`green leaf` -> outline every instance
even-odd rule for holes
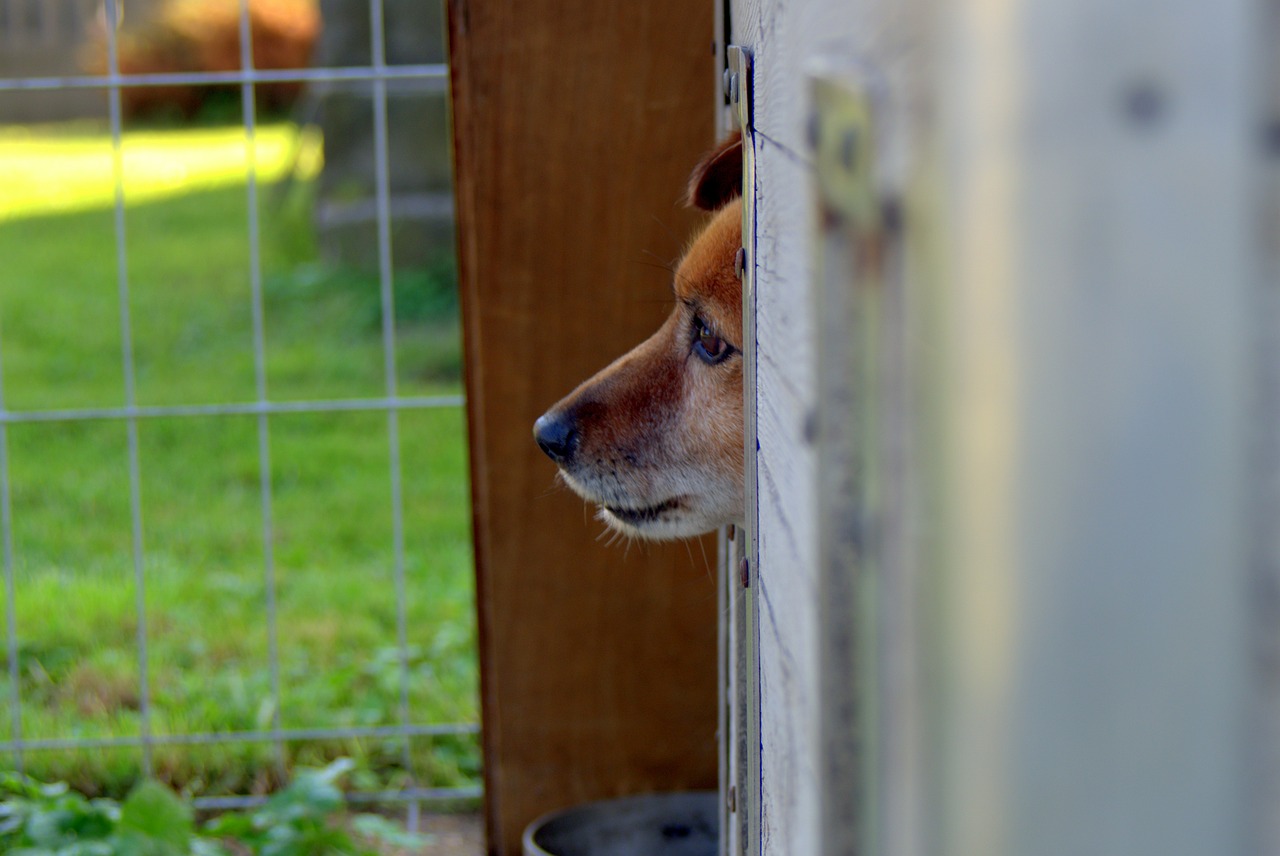
[[[114,827],[114,818],[100,807],[92,805],[78,794],[69,794],[54,801],[52,805],[41,805],[31,812],[26,827],[26,835],[30,844],[55,850],[71,842],[103,839],[110,835]]]
[[[191,856],[230,856],[230,852],[221,844],[215,841],[203,838],[196,838],[192,840],[191,849]]]
[[[318,823],[342,806],[344,796],[335,782],[355,766],[351,759],[341,758],[319,770],[301,771],[289,786],[275,795],[253,815],[255,825],[262,828],[309,823]]]
[[[110,847],[105,856],[189,856],[191,849],[189,844],[179,845],[152,837],[136,831],[130,830],[122,832],[111,840]],[[92,856],[98,856],[95,852]]]
[[[56,782],[56,783],[37,785],[37,789],[40,797],[47,798],[52,798],[66,794],[69,790],[69,786],[64,782]]]
[[[20,796],[36,799],[42,795],[40,785],[21,773],[8,771],[0,774],[0,794]]]
[[[211,819],[204,824],[205,833],[219,837],[241,838],[254,834],[255,826],[252,819],[248,814],[228,812]]]
[[[132,851],[122,850],[113,841],[103,840],[96,841],[79,841],[57,850],[57,856],[135,856]]]
[[[120,830],[136,832],[144,837],[167,845],[171,848],[185,854],[189,847],[194,828],[191,809],[167,788],[154,781],[145,781],[136,786],[122,806],[120,821]]]
[[[18,806],[12,803],[0,804],[0,842],[4,841],[7,837],[15,835],[23,828],[26,820],[26,812]]]
[[[337,759],[322,769],[313,773],[316,778],[327,784],[335,784],[343,775],[355,768],[355,762],[349,758],[343,757]]]
[[[381,816],[373,814],[361,814],[354,817],[351,823],[351,828],[360,835],[377,842],[404,849],[417,850],[427,846],[432,840],[431,836],[408,832],[395,823]]]

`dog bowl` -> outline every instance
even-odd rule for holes
[[[545,815],[525,829],[523,840],[524,856],[718,856],[718,797],[714,791],[669,793],[629,797],[586,804]]]

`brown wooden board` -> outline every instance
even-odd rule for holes
[[[715,543],[608,545],[592,509],[554,481],[554,468],[531,440],[532,422],[563,394],[654,331],[672,305],[666,264],[677,257],[698,218],[679,203],[688,172],[714,138],[713,3],[672,0],[615,5],[587,0],[452,0],[449,5],[458,215],[471,444],[489,852],[516,855],[522,828],[542,812],[598,798],[656,790],[715,787],[717,772]]]

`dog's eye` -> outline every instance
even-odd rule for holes
[[[709,364],[716,364],[727,358],[734,349],[718,336],[701,319],[695,318],[694,323],[695,334],[693,348],[696,354],[705,362]]]

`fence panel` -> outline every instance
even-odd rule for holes
[[[0,520],[2,524],[10,734],[0,745],[20,769],[31,752],[57,750],[83,751],[137,747],[144,775],[154,773],[156,748],[268,743],[282,762],[288,745],[309,741],[340,740],[398,741],[407,778],[402,787],[352,794],[353,801],[410,803],[413,824],[420,804],[475,799],[479,787],[430,787],[415,783],[410,747],[415,738],[473,737],[479,730],[475,722],[421,722],[415,717],[410,694],[413,681],[406,570],[406,484],[416,489],[417,474],[405,475],[403,425],[418,413],[461,413],[461,394],[401,394],[397,331],[388,94],[398,84],[443,94],[447,86],[447,69],[439,63],[392,63],[387,58],[383,0],[370,2],[371,58],[367,65],[277,69],[255,69],[248,1],[241,0],[239,11],[239,69],[225,71],[121,74],[119,33],[112,27],[106,31],[106,74],[25,75],[0,78],[0,95],[20,93],[39,98],[79,92],[106,92],[115,190],[111,202],[122,402],[104,405],[17,406],[5,400],[6,380],[0,365]],[[131,233],[129,171],[123,94],[148,87],[208,87],[233,86],[239,94],[244,151],[247,220],[244,238],[250,309],[251,397],[217,396],[215,401],[153,402],[140,393],[136,315],[156,291],[138,289],[129,249],[140,236]],[[269,297],[264,279],[261,215],[266,189],[257,161],[260,131],[255,98],[258,86],[291,82],[315,88],[358,85],[369,87],[373,108],[374,232],[382,389],[364,397],[273,396],[268,384]],[[19,625],[16,603],[23,595],[15,533],[24,509],[14,507],[12,478],[20,462],[14,455],[13,432],[75,425],[114,425],[122,428],[129,551],[131,555],[139,728],[136,734],[31,736],[24,726],[20,650],[32,630]],[[246,731],[188,732],[156,727],[151,670],[152,617],[147,608],[149,577],[144,520],[147,504],[143,431],[235,419],[252,421],[259,537],[262,548],[262,618],[269,683],[264,727]],[[281,647],[283,642],[276,547],[281,541],[273,436],[285,419],[353,418],[362,414],[380,417],[385,437],[389,524],[387,599],[394,604],[394,642],[398,691],[393,724],[300,727],[286,722]],[[259,803],[261,795],[206,795],[195,800],[197,808],[227,808]],[[121,0],[105,0],[105,20],[118,20]],[[6,32],[17,24],[14,0],[6,0]]]

